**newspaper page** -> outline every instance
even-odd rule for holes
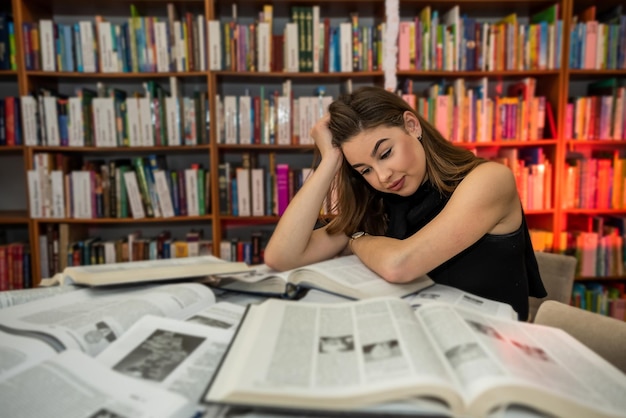
[[[31,338],[6,333],[0,330],[0,380],[4,379],[56,355],[58,353],[51,346],[41,341]]]
[[[558,329],[481,314],[473,310],[443,305],[423,305],[415,314],[431,336],[439,352],[444,353],[447,366],[452,370],[464,392],[468,403],[474,403],[476,408],[480,408],[478,399],[490,389],[509,385],[518,388],[511,391],[511,395],[524,392],[524,388],[539,388],[538,393],[532,393],[532,402],[556,415],[574,416],[576,410],[586,407],[589,414],[607,413],[599,416],[620,416],[626,408],[626,376],[564,332]],[[544,396],[555,395],[569,401],[556,404],[552,406],[549,399],[540,399]],[[482,407],[488,408],[486,399]]]
[[[17,332],[45,339],[59,351],[66,348],[78,349],[92,356],[96,355],[118,338],[135,322],[143,316],[148,314],[179,319],[185,318],[215,303],[215,297],[211,290],[203,285],[195,283],[180,283],[178,284],[108,288],[88,288],[45,299],[38,303],[28,303],[0,310],[0,328],[8,332]]]
[[[220,371],[204,399],[208,402],[231,401],[231,393],[234,388],[253,395],[255,404],[289,403],[293,401],[293,406],[334,409],[351,408],[393,400],[404,399],[421,394],[415,383],[423,383],[430,394],[433,389],[458,408],[461,398],[455,393],[453,381],[439,354],[430,348],[429,338],[416,320],[411,306],[404,300],[393,297],[334,304],[306,304],[277,300],[269,300],[260,305],[251,306]],[[320,397],[332,400],[323,404],[319,402]],[[254,347],[254,355],[249,354],[250,347]]]
[[[245,307],[229,302],[218,302],[200,311],[194,313],[185,319],[187,322],[196,322],[213,328],[230,329],[234,330],[241,320],[245,312]]]
[[[68,285],[66,286],[40,287],[29,289],[24,289],[0,292],[0,309],[6,308],[12,306],[18,305],[32,301],[55,296],[56,295],[80,289],[81,288],[73,285]]]
[[[80,351],[67,350],[49,359],[18,374],[0,380],[0,401],[3,416],[14,418],[103,417],[151,417],[192,417],[197,410],[198,406],[179,395],[115,372]]]
[[[188,322],[148,315],[139,320],[117,341],[97,356],[99,361],[116,371],[126,375],[146,381],[182,395],[194,402],[198,401],[213,375],[234,333],[234,329],[225,329],[220,326],[208,326],[198,322]]]
[[[416,308],[434,301],[447,303],[453,305],[477,310],[484,314],[517,320],[518,316],[511,305],[489,299],[449,286],[441,284],[436,284],[415,294],[407,297],[407,299],[412,306]]]

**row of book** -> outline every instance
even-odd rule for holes
[[[8,243],[0,244],[0,291],[21,289],[31,287],[31,262],[30,249],[28,244],[20,242],[12,242]]]
[[[283,214],[292,198],[312,173],[312,168],[295,168],[286,163],[276,163],[274,154],[270,152],[268,167],[260,167],[256,163],[244,162],[249,159],[249,154],[244,154],[244,161],[240,166],[226,162],[219,165],[218,174],[219,178],[220,214],[228,216],[279,216]],[[331,205],[329,201],[322,209],[322,214],[329,213]]]
[[[406,20],[400,21],[398,41],[398,70],[424,70],[463,71],[543,70],[560,68],[562,49],[563,27],[558,4],[555,4],[531,16],[528,24],[519,21],[516,13],[510,14],[495,22],[480,21],[461,13],[460,5],[454,5],[443,14],[427,5],[410,21]]]
[[[82,20],[73,24],[55,22],[50,19],[42,19],[37,22],[23,22],[23,33],[25,65],[27,70],[57,71],[66,72],[162,72],[203,71],[207,70],[207,21],[203,14],[194,14],[187,12],[179,19],[173,4],[169,3],[167,7],[168,18],[161,18],[153,16],[140,16],[135,6],[130,4],[130,16],[121,22],[112,22],[97,14],[93,20]]]
[[[129,93],[117,88],[111,88],[100,82],[96,84],[96,89],[78,88],[74,96],[68,97],[43,88],[38,89],[36,93],[18,98],[5,98],[7,113],[10,102],[14,117],[6,119],[14,125],[12,136],[7,130],[7,144],[19,144],[23,142],[27,145],[120,147],[125,146],[168,146],[209,144],[209,106],[206,92],[195,92],[192,97],[182,97],[176,78],[170,78],[170,92],[153,80],[142,82],[142,92]],[[18,127],[21,119],[22,127]]]
[[[133,157],[128,159],[96,160],[77,164],[61,154],[37,153],[34,157],[34,169],[27,172],[30,211],[33,218],[76,218],[83,219],[106,218],[132,218],[188,216],[201,216],[210,213],[210,172],[199,164],[192,164],[190,168],[175,170],[169,170],[165,167],[164,158],[152,154],[146,157]]]
[[[613,151],[597,151],[587,155],[570,151],[567,155],[563,197],[563,209],[626,209],[626,157],[618,150]]]
[[[591,83],[587,86],[588,96],[570,98],[565,110],[565,138],[584,140],[621,140],[626,139],[626,83],[622,80],[615,78],[611,78]]]
[[[422,96],[416,93],[413,80],[406,79],[400,92],[403,98],[452,142],[459,143],[489,142],[506,140],[531,141],[547,138],[555,138],[557,134],[554,114],[551,103],[543,96],[536,96],[536,78],[528,77],[509,85],[506,97],[501,94],[490,94],[488,78],[483,77],[470,83],[465,78],[458,78],[448,84],[444,81],[431,84]]]
[[[211,237],[205,237],[202,230],[191,230],[180,237],[174,237],[170,231],[165,230],[153,237],[146,237],[139,231],[131,232],[117,239],[105,239],[98,236],[91,236],[84,230],[65,223],[57,225],[48,225],[44,231],[38,236],[39,241],[40,265],[42,278],[50,277],[70,266],[81,266],[136,261],[191,257],[213,254],[213,246]]]
[[[626,320],[626,289],[624,283],[617,282],[613,282],[605,284],[598,282],[575,282],[573,286],[571,304],[585,310],[612,317],[624,321]]]
[[[606,69],[626,69],[626,14],[623,14],[623,5],[618,4],[601,13],[596,13],[596,5],[591,5],[574,17],[570,38],[570,46],[569,67],[573,69],[591,69],[595,70]]]
[[[301,96],[295,99],[289,91],[281,94],[277,91],[265,93],[263,88],[259,96],[246,95],[238,96],[232,95],[216,96],[218,114],[216,122],[217,128],[217,143],[232,144],[314,145],[309,133],[315,124],[326,112],[333,98],[324,94],[324,90],[321,87],[317,96]]]

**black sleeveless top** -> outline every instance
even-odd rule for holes
[[[516,310],[519,320],[526,320],[528,316],[528,296],[543,297],[547,295],[540,276],[527,225],[524,217],[518,230],[508,234],[498,235],[486,234],[474,244],[428,273],[435,282],[455,287],[473,294],[509,304]],[[385,235],[393,238],[404,239],[412,235],[433,219],[443,208],[449,199],[441,195],[430,183],[426,181],[412,196],[406,197],[385,194],[383,198],[386,213],[388,217],[388,227]]]

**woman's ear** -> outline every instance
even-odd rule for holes
[[[421,127],[418,119],[415,114],[409,111],[405,111],[403,116],[405,124],[405,130],[411,135],[417,136],[421,132]]]

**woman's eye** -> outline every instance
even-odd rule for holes
[[[388,158],[391,152],[391,149],[386,150],[385,152],[381,154],[380,159],[384,159]]]
[[[360,172],[361,175],[365,175],[370,172],[370,168],[364,168],[366,169],[362,169]]]

